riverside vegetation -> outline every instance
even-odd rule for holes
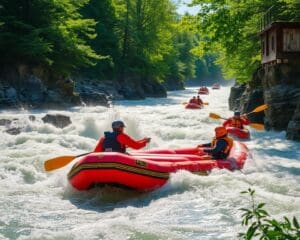
[[[265,203],[256,203],[254,198],[255,196],[255,190],[250,188],[246,191],[243,191],[242,194],[248,194],[250,198],[250,208],[241,208],[240,210],[244,212],[242,216],[242,225],[248,227],[245,233],[240,233],[239,237],[246,240],[254,239],[269,240],[284,240],[286,239],[291,240],[295,240],[300,239],[300,226],[296,217],[291,220],[286,217],[285,216],[283,221],[279,221],[275,219],[271,218],[268,212],[264,209]]]
[[[220,70],[214,63],[215,55],[206,55],[200,58],[190,51],[197,45],[199,34],[185,27],[186,16],[180,16],[176,11],[176,4],[169,0],[150,1],[136,0],[63,0],[59,1],[53,0],[13,0],[0,2],[0,97],[4,99],[16,97],[19,102],[33,102],[31,95],[26,87],[34,82],[35,93],[41,91],[40,95],[34,97],[35,103],[59,99],[61,94],[66,99],[78,103],[78,96],[74,95],[73,91],[76,87],[76,79],[80,79],[81,86],[91,84],[92,88],[77,89],[78,92],[90,92],[100,83],[108,80],[112,82],[118,93],[129,99],[153,96],[166,97],[166,90],[159,86],[163,83],[173,89],[183,88],[183,81],[187,79],[200,79],[218,76]],[[107,85],[105,90],[98,88],[98,92],[108,90]]]

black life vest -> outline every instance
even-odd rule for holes
[[[124,153],[126,152],[126,148],[125,145],[120,144],[117,140],[117,136],[121,133],[115,132],[104,132],[105,137],[103,143],[103,151],[106,152],[119,152]]]

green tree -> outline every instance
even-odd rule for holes
[[[172,31],[175,18],[175,6],[168,0],[115,0],[116,13],[118,20],[118,29],[117,33],[120,37],[121,55],[121,78],[124,78],[129,75],[133,75],[156,80],[162,80],[165,75],[167,68],[165,64],[165,58],[172,50]]]
[[[95,37],[94,30],[95,21],[90,19],[83,19],[79,13],[79,9],[86,4],[89,0],[62,0],[58,1],[54,0],[3,0],[1,4],[0,13],[0,22],[5,23],[0,29],[0,47],[1,63],[25,63],[31,65],[43,65],[60,73],[69,74],[74,69],[80,66],[93,64],[93,60],[100,58],[86,42],[85,37],[91,38]]]
[[[187,79],[193,79],[195,76],[195,71],[196,65],[195,67],[196,58],[191,51],[196,45],[196,38],[194,33],[187,30],[182,24],[184,19],[180,19],[177,23],[173,31],[172,36],[172,44],[173,48],[166,59],[166,65],[168,66],[167,70],[167,79],[178,81],[182,82]]]
[[[116,28],[117,20],[115,12],[115,8],[113,5],[112,0],[91,0],[81,11],[84,17],[88,19],[94,19],[97,23],[95,27],[96,38],[91,39],[88,41],[91,46],[95,51],[95,52],[103,57],[97,61],[97,64],[90,69],[92,74],[97,77],[102,78],[108,77],[109,78],[114,78],[117,70],[120,59],[120,53],[119,40],[116,34]]]
[[[257,34],[260,30],[260,20],[264,13],[273,5],[274,19],[295,20],[299,16],[300,10],[298,0],[255,0],[251,1],[221,0],[194,0],[192,4],[201,6],[199,14],[195,17],[197,22],[196,29],[200,31],[201,40],[198,47],[194,51],[197,55],[202,56],[208,53],[216,53],[218,56],[216,62],[222,66],[223,75],[227,78],[235,78],[240,82],[246,82],[250,80],[253,73],[260,63],[260,42]]]

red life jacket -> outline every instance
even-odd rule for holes
[[[243,127],[243,125],[241,119],[232,118],[231,121],[230,125],[233,127],[242,129]]]

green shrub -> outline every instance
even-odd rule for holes
[[[296,217],[293,217],[292,221],[285,217],[283,221],[278,221],[272,218],[271,217],[268,212],[264,209],[265,203],[259,203],[257,204],[254,200],[255,190],[249,189],[240,193],[245,194],[249,194],[251,206],[248,208],[250,209],[244,208],[239,209],[244,212],[242,216],[242,225],[249,227],[245,233],[239,233],[239,238],[249,240],[251,239],[272,240],[300,240],[300,227]]]

